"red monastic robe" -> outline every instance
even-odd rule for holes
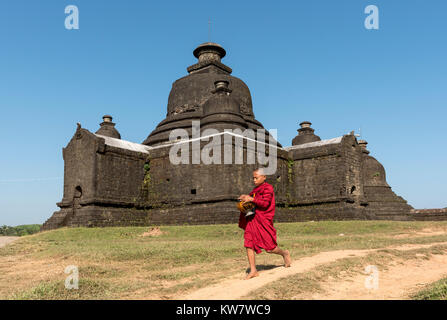
[[[257,254],[261,253],[261,249],[268,250],[272,250],[277,246],[276,237],[276,230],[273,225],[273,221],[275,210],[275,202],[273,186],[266,182],[256,187],[250,192],[250,197],[255,194],[253,203],[255,204],[255,214],[246,218],[245,214],[241,213],[239,219],[239,227],[245,230],[244,235],[244,247],[252,248]]]

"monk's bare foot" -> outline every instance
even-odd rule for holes
[[[256,270],[255,272],[251,272],[248,274],[247,275],[245,279],[246,280],[259,276],[259,274]]]
[[[291,265],[291,259],[290,254],[288,250],[283,251],[285,252],[283,259],[284,258],[285,267],[290,267]]]

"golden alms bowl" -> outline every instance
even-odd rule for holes
[[[240,212],[244,214],[245,214],[249,211],[254,208],[255,205],[251,202],[249,202],[239,201],[236,205]]]

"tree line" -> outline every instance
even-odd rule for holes
[[[0,236],[23,236],[33,234],[39,232],[40,230],[41,225],[39,224],[32,224],[30,225],[21,225],[13,227],[11,226],[4,225],[0,227]]]

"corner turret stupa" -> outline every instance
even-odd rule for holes
[[[387,184],[384,167],[366,151],[366,140],[357,141],[353,133],[330,139],[323,140],[315,133],[309,121],[302,122],[290,147],[283,147],[267,129],[254,116],[250,91],[243,81],[231,75],[232,69],[221,62],[226,54],[223,46],[208,42],[200,45],[192,52],[199,62],[187,68],[188,75],[175,81],[169,95],[166,116],[141,144],[123,140],[110,115],[105,115],[99,129],[94,133],[78,125],[75,133],[63,151],[64,167],[64,190],[62,200],[57,204],[60,209],[45,222],[42,229],[46,230],[67,226],[114,226],[168,224],[204,224],[237,223],[240,214],[235,205],[239,195],[252,190],[252,170],[267,163],[258,155],[264,150],[269,164],[276,163],[276,170],[266,178],[275,188],[276,211],[275,221],[284,222],[288,221],[366,219],[412,220],[412,207],[402,198],[396,195]]]

